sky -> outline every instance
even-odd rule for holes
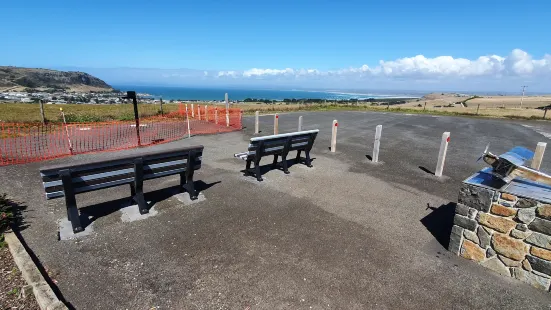
[[[86,71],[113,84],[130,84],[184,86],[228,86],[290,88],[454,90],[520,91],[521,85],[528,85],[530,90],[551,93],[551,0],[510,1],[434,1],[298,0],[258,1],[246,0],[224,1],[179,1],[103,0],[88,1],[28,0],[24,1],[1,1],[0,10],[5,31],[1,38],[0,65],[5,65]]]

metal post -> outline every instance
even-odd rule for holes
[[[331,152],[335,152],[336,150],[336,146],[337,130],[338,124],[337,120],[334,120],[332,124],[332,130],[331,147]]]
[[[160,111],[162,116],[164,116],[163,107],[163,101],[161,96],[160,101]]]
[[[195,116],[194,108],[194,104],[192,102],[191,107],[191,111],[193,119]]]
[[[304,116],[299,116],[298,123],[298,131],[302,131],[303,117]]]
[[[136,131],[137,134],[138,146],[141,146],[140,129],[139,118],[137,102],[137,98],[135,93],[134,91],[133,101],[134,113],[135,117]]]
[[[208,123],[208,105],[205,105],[205,119]]]
[[[380,140],[382,132],[382,125],[377,125],[376,128],[375,138],[374,145],[373,153],[372,162],[378,162],[379,152],[380,144]]]
[[[275,114],[274,115],[274,135],[277,135],[279,130],[278,129],[279,125],[278,127],[278,121],[279,117],[277,113]]]
[[[187,124],[188,134],[188,138],[191,137],[190,130],[190,124],[188,112],[188,107],[186,103],[186,112],[185,110],[186,114]]]
[[[547,143],[543,142],[538,142],[535,150],[533,159],[532,159],[530,167],[536,170],[539,170],[542,162]]]
[[[478,104],[477,109],[476,115],[477,114],[478,116],[479,112],[480,104]]]
[[[442,135],[441,143],[439,152],[437,165],[436,167],[435,176],[440,177],[442,176],[447,149],[449,141],[450,141],[450,132],[444,132]]]
[[[255,114],[255,134],[258,134],[259,132],[259,111],[256,111]]]
[[[218,124],[218,109],[216,106],[215,111],[215,124]]]
[[[228,93],[225,93],[225,103],[226,109],[229,109],[229,102]]]
[[[39,100],[40,108],[41,120],[43,125],[45,125],[46,120],[45,119],[43,103],[43,100],[41,99]]]
[[[544,110],[544,114],[543,119],[547,118],[546,117],[546,114],[548,109],[546,107]]]
[[[73,155],[73,151],[72,144],[69,133],[68,128],[66,121],[66,119],[62,108],[60,108],[60,109],[62,116],[64,125],[66,130],[66,134],[68,142],[70,153],[72,155]]]
[[[423,111],[427,110],[426,109],[426,104],[428,103],[424,102],[424,106]]]
[[[523,99],[525,92],[525,88],[528,86],[522,86],[522,95],[520,103],[520,108],[522,108]]]
[[[198,114],[198,119],[201,120],[201,116],[200,105],[197,105],[198,111],[197,110]]]

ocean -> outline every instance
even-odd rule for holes
[[[422,94],[416,93],[368,92],[358,91],[348,92],[328,90],[324,91],[292,90],[252,89],[245,89],[229,88],[225,89],[219,88],[197,88],[157,86],[112,85],[113,87],[122,91],[134,90],[140,93],[146,93],[156,98],[162,98],[165,100],[196,100],[209,101],[213,100],[220,101],[224,100],[225,93],[228,93],[229,100],[242,100],[249,98],[274,100],[293,99],[326,99],[330,100],[363,99],[367,99],[372,98],[376,99],[391,98],[417,98],[422,96]]]

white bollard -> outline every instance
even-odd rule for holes
[[[450,140],[450,132],[445,132],[442,134],[442,138],[439,152],[437,165],[436,167],[435,176],[440,177],[442,176],[446,155],[448,144]]]
[[[298,123],[298,131],[302,131],[303,117],[304,116],[299,116]]]
[[[372,162],[378,162],[379,155],[380,141],[381,136],[382,132],[382,125],[377,125],[376,128],[375,138],[374,145],[373,153]]]
[[[278,121],[279,117],[277,113],[275,114],[274,115],[274,135],[277,135],[279,130],[278,129]]]
[[[337,120],[334,120],[332,124],[332,130],[331,147],[331,152],[336,152],[336,146],[337,130],[338,124]]]
[[[535,150],[533,159],[532,159],[530,167],[535,170],[539,170],[541,165],[546,147],[546,143],[544,142],[538,142],[537,146]]]
[[[259,132],[259,111],[256,111],[255,114],[255,134],[258,134]]]
[[[226,126],[228,127],[230,126],[229,111],[230,110],[226,109]]]
[[[193,119],[195,116],[194,108],[194,104],[191,104],[191,110]]]

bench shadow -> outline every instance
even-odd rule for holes
[[[456,202],[450,202],[437,207],[433,207],[427,204],[427,209],[434,210],[429,214],[420,220],[421,222],[427,229],[444,248],[447,249],[450,241],[450,236],[452,229],[455,212]]]
[[[372,161],[373,160],[371,155],[365,155],[368,160]]]
[[[433,175],[434,175],[434,172],[430,170],[423,166],[418,166],[418,168],[426,173]]]
[[[130,195],[127,197],[86,206],[79,208],[79,211],[81,223],[84,229],[96,220],[100,218],[119,211],[122,209],[136,204]],[[165,200],[177,194],[185,192],[178,184],[173,186],[144,193],[145,200],[148,204],[148,210],[157,203]],[[197,193],[198,194],[222,182],[218,181],[211,183],[206,183],[202,180],[194,181],[194,186]]]
[[[283,166],[281,160],[280,163],[279,161],[275,167],[273,164],[269,164],[261,165],[260,167],[260,171],[261,175],[263,175],[270,171],[275,170],[279,170],[283,172]],[[303,159],[302,157],[300,161],[297,161],[295,157],[291,159],[287,159],[287,164],[288,168],[290,168],[295,165],[299,164],[304,165],[304,157]],[[248,173],[245,168],[240,171],[245,176],[252,176],[254,173],[254,168],[251,168],[252,173]],[[311,162],[313,165],[313,163],[316,158],[311,158]]]

